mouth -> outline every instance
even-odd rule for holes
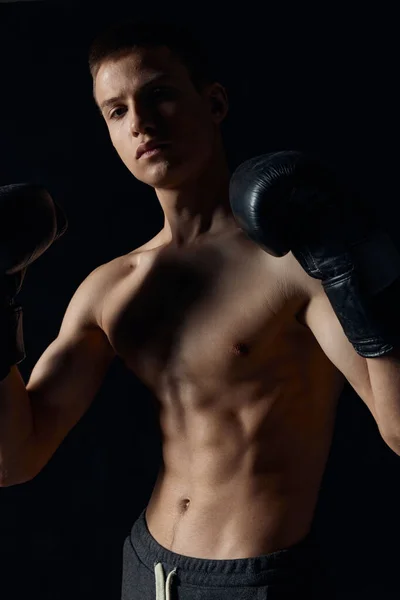
[[[167,143],[161,142],[159,143],[154,143],[142,146],[138,148],[136,155],[136,159],[143,158],[149,158],[160,154],[171,144]]]

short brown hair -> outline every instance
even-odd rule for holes
[[[120,57],[132,50],[143,47],[150,47],[165,46],[175,53],[188,70],[193,83],[197,89],[201,88],[204,84],[213,82],[215,78],[211,69],[209,58],[204,48],[196,37],[183,27],[170,23],[125,21],[125,22],[115,24],[99,34],[92,43],[89,52],[89,67],[94,82],[103,60]]]

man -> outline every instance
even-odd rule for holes
[[[0,453],[3,485],[14,485],[33,478],[47,463],[61,442],[89,407],[115,354],[120,356],[134,373],[153,391],[158,402],[163,442],[163,462],[149,503],[124,544],[122,600],[153,599],[211,600],[268,598],[329,597],[329,588],[313,592],[315,558],[309,533],[331,441],[337,402],[345,377],[368,406],[386,442],[397,453],[400,449],[395,425],[399,423],[398,365],[392,356],[368,359],[357,353],[346,336],[320,281],[306,270],[291,252],[265,253],[265,244],[254,243],[238,226],[229,202],[229,173],[220,128],[229,108],[225,88],[209,76],[202,56],[185,36],[172,28],[126,24],[106,32],[93,43],[90,58],[95,100],[107,125],[112,143],[124,163],[137,179],[153,187],[165,215],[164,228],[145,245],[96,269],[79,287],[69,305],[58,336],[36,364],[26,388],[15,365],[11,364],[0,385]]]

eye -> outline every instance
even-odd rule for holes
[[[168,100],[173,98],[174,96],[174,92],[171,88],[167,87],[158,87],[153,89],[151,94],[154,99],[159,100]]]
[[[121,118],[126,111],[126,108],[124,107],[117,107],[110,112],[109,117],[110,119],[114,119],[115,120]]]

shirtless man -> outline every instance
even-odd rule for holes
[[[157,399],[163,442],[163,462],[149,503],[124,544],[122,600],[216,600],[313,597],[314,558],[309,533],[331,441],[338,398],[346,378],[369,408],[387,445],[400,454],[398,424],[400,419],[399,364],[394,352],[375,352],[373,359],[356,352],[330,303],[322,277],[311,274],[292,252],[269,249],[249,238],[249,216],[232,213],[229,195],[230,175],[219,128],[229,108],[225,88],[209,76],[201,55],[186,37],[172,29],[125,24],[97,38],[89,55],[95,99],[107,126],[113,145],[130,172],[139,180],[153,187],[166,217],[161,231],[143,246],[94,270],[76,291],[68,307],[59,334],[35,366],[26,387],[17,369],[18,354],[1,348],[0,421],[0,462],[3,487],[34,479],[90,405],[115,354],[153,391]],[[239,177],[233,196],[246,198],[247,188]],[[316,598],[329,598],[329,588],[315,593]],[[51,242],[57,233],[53,222]],[[47,212],[52,201],[46,196]]]

